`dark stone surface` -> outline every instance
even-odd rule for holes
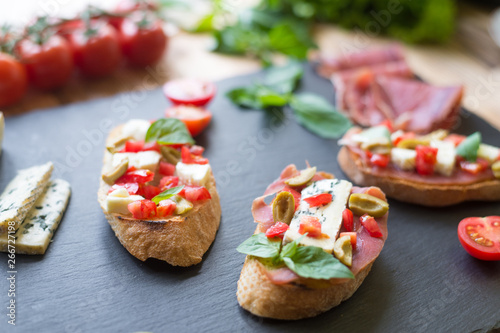
[[[68,210],[45,256],[17,256],[16,306],[16,328],[7,325],[8,285],[5,278],[0,279],[1,332],[131,332],[136,331],[169,332],[315,331],[320,332],[465,332],[494,327],[500,320],[500,262],[481,262],[469,256],[462,248],[457,238],[456,226],[463,217],[500,214],[500,203],[467,203],[448,208],[425,208],[390,200],[389,238],[371,273],[352,298],[330,311],[315,318],[294,322],[260,319],[241,309],[236,300],[236,284],[245,257],[234,250],[255,228],[250,211],[251,203],[289,162],[304,168],[305,159],[317,167],[343,177],[336,161],[338,147],[335,140],[325,140],[315,136],[296,124],[288,110],[284,115],[234,108],[224,96],[226,90],[258,78],[259,74],[218,82],[219,94],[210,107],[214,114],[212,125],[198,139],[198,143],[205,146],[218,182],[223,214],[218,236],[201,264],[188,268],[178,268],[156,260],[140,261],[131,256],[114,236],[96,200],[104,143],[109,128],[99,129],[105,119],[114,126],[130,118],[160,118],[167,104],[160,89],[147,92],[135,92],[49,110],[43,110],[7,119],[4,151],[1,157],[0,185],[3,189],[17,170],[51,160],[56,163],[55,177],[64,178],[72,184],[73,193]],[[481,129],[485,142],[499,145],[500,133],[479,118],[464,111],[457,132],[465,134]],[[319,93],[333,102],[332,86],[308,67],[301,90]],[[1,254],[2,270],[7,274],[7,255]]]

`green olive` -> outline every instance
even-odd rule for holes
[[[114,141],[108,145],[106,147],[109,152],[113,154],[119,151],[120,150],[119,148],[127,142],[127,141],[135,139],[133,137],[129,136],[121,136]]]
[[[389,206],[387,202],[371,195],[360,193],[352,193],[349,199],[349,209],[356,215],[361,216],[367,214],[371,216],[376,218],[384,216],[388,212]]]
[[[176,203],[176,208],[174,212],[175,214],[179,215],[184,214],[191,210],[193,208],[193,204],[189,201],[185,199],[178,195],[173,195],[170,199]]]
[[[316,167],[312,167],[301,171],[299,175],[291,178],[285,181],[286,184],[293,187],[296,187],[305,185],[310,182],[316,173]]]
[[[385,154],[389,153],[391,148],[391,144],[389,140],[387,138],[383,137],[384,138],[378,138],[377,140],[373,140],[361,143],[360,147],[364,150],[369,150],[375,153]]]
[[[397,148],[411,149],[415,149],[418,145],[422,145],[427,146],[431,143],[429,139],[421,138],[412,138],[410,139],[404,139],[400,141],[397,145]]]
[[[424,136],[420,137],[420,139],[431,141],[434,140],[443,140],[448,136],[449,132],[449,131],[443,129],[439,129],[437,130],[432,132]]]
[[[127,158],[123,160],[118,165],[105,172],[102,174],[102,178],[107,184],[112,185],[127,171],[129,162],[128,158]]]
[[[350,237],[346,235],[339,238],[335,241],[334,246],[334,254],[337,259],[345,265],[350,267],[351,265],[352,267],[352,248],[351,239]]]
[[[492,167],[492,171],[493,171],[495,177],[499,179],[500,179],[500,161],[495,161],[497,162],[493,163]]]
[[[161,153],[163,157],[167,162],[175,165],[180,161],[181,157],[181,153],[177,150],[171,147],[167,146],[161,146]]]
[[[295,210],[295,200],[292,194],[286,191],[283,191],[278,194],[274,200],[272,209],[273,213],[273,218],[275,222],[282,222],[288,224],[290,224],[294,214]]]

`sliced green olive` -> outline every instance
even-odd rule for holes
[[[134,138],[130,136],[122,136],[120,137],[108,145],[106,147],[109,152],[113,154],[119,151],[120,150],[119,148],[128,141],[131,140],[135,139]]]
[[[420,139],[425,140],[431,141],[434,140],[443,140],[448,136],[449,132],[449,131],[443,129],[439,129],[437,130],[432,132],[426,135],[421,137]]]
[[[122,160],[118,165],[112,168],[106,172],[102,174],[102,178],[107,184],[112,185],[116,182],[115,181],[121,177],[127,171],[129,162],[127,157],[126,159]]]
[[[369,150],[376,153],[385,154],[389,152],[390,152],[391,147],[391,143],[390,142],[387,138],[383,137],[384,138],[377,138],[376,140],[372,140],[365,142],[361,143],[360,147],[364,150]]]
[[[293,187],[296,187],[305,185],[310,182],[316,173],[316,167],[312,167],[301,171],[299,175],[291,178],[285,181],[286,184]]]
[[[176,203],[176,208],[174,212],[175,214],[180,215],[184,214],[191,210],[193,207],[193,203],[185,199],[178,195],[173,195],[170,199]]]
[[[378,198],[368,194],[358,193],[352,193],[349,199],[349,209],[356,215],[361,216],[367,214],[371,216],[376,218],[384,216],[387,212],[389,208],[388,203]]]
[[[161,146],[161,153],[163,157],[167,162],[175,165],[180,161],[181,157],[181,153],[177,150],[171,147],[167,146]]]
[[[276,197],[273,202],[273,218],[275,222],[282,222],[288,224],[290,224],[294,214],[295,210],[295,200],[292,194],[286,191],[281,191]]]
[[[412,138],[410,139],[404,139],[400,141],[397,145],[397,148],[411,149],[415,149],[418,145],[422,145],[427,146],[431,143],[429,139],[421,138]]]
[[[350,267],[351,265],[352,267],[352,249],[351,240],[349,236],[342,236],[335,241],[334,246],[334,254],[337,259],[345,265]]]
[[[495,177],[499,179],[500,179],[500,161],[496,161],[492,166],[492,170],[493,172]]]

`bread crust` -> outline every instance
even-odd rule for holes
[[[344,146],[340,150],[338,156],[338,163],[345,174],[356,184],[362,186],[377,186],[388,196],[397,200],[425,206],[438,207],[448,206],[460,203],[466,201],[496,201],[500,200],[500,180],[489,180],[471,184],[461,185],[423,184],[401,178],[374,175],[371,170],[363,165],[359,156]]]
[[[221,213],[220,201],[213,174],[206,186],[211,195],[211,199],[195,203],[193,209],[183,216],[174,216],[168,219],[137,220],[125,215],[106,212],[106,199],[110,186],[101,179],[98,194],[98,200],[108,221],[120,242],[132,255],[142,261],[153,258],[165,261],[174,266],[190,266],[201,262],[203,256],[214,240],[220,223]],[[121,125],[112,131],[107,139],[109,143],[120,134]],[[104,163],[103,170],[111,163],[112,155],[106,150],[104,154]]]

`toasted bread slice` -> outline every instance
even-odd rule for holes
[[[467,201],[496,201],[500,200],[500,180],[496,179],[492,180],[483,181],[476,183],[461,185],[425,184],[416,182],[401,178],[391,177],[384,177],[373,174],[370,168],[364,167],[358,155],[351,151],[345,146],[340,149],[338,156],[339,164],[344,173],[356,184],[362,186],[377,186],[388,196],[402,201],[427,206],[439,207],[452,205]]]

